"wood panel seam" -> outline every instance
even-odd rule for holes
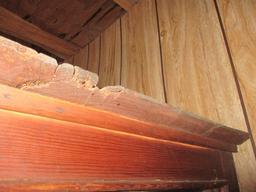
[[[164,99],[166,103],[168,103],[167,98],[167,94],[165,79],[163,67],[163,59],[162,46],[161,39],[160,35],[161,35],[160,31],[159,18],[158,9],[157,0],[154,0],[156,9],[156,14],[158,33],[159,44],[160,52],[161,70],[163,85]]]

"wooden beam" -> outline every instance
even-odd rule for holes
[[[62,110],[71,112],[59,114],[57,111],[55,118],[63,120],[68,119],[73,122],[96,126],[103,126],[110,129],[167,140],[199,145],[229,151],[236,151],[236,145],[241,143],[248,138],[248,134],[222,125],[217,124],[178,110],[170,106],[158,102],[150,98],[119,86],[106,87],[101,89],[96,87],[98,80],[97,75],[74,66],[67,64],[57,65],[56,60],[40,54],[17,43],[0,37],[0,83],[26,90],[80,104],[76,110],[69,111],[74,105],[64,105],[69,107]],[[42,96],[34,96],[31,93],[21,94],[16,89],[8,92],[9,89],[2,85],[0,88],[0,107],[11,110],[35,114],[39,114],[44,116],[52,113],[46,110],[53,105],[63,101],[59,100],[51,101],[46,108],[48,101]],[[78,117],[89,113],[94,115],[87,115],[82,118]],[[40,102],[40,107],[35,103]],[[10,96],[11,92],[15,95]],[[6,93],[9,97],[5,97]],[[114,123],[111,119],[115,119]]]
[[[71,122],[93,126],[103,127],[112,130],[154,138],[169,141],[179,142],[216,149],[227,151],[235,152],[237,147],[233,144],[227,143],[224,141],[209,138],[206,136],[194,134],[191,132],[187,132],[181,127],[170,126],[168,127],[142,121],[133,115],[133,117],[129,117],[129,106],[127,106],[127,116],[121,116],[118,114],[98,108],[97,106],[104,102],[99,94],[102,94],[102,98],[106,95],[111,95],[111,93],[104,92],[100,93],[94,92],[87,92],[86,95],[95,95],[95,97],[85,97],[85,99],[91,100],[90,103],[94,102],[95,107],[79,105],[67,102],[63,100],[55,99],[47,99],[47,96],[40,95],[28,92],[0,84],[0,109],[12,110],[18,112],[39,115],[43,117],[50,117],[56,119],[69,121]],[[63,87],[69,91],[73,91],[68,85],[69,84],[64,85],[63,84],[59,87]],[[52,91],[57,91],[57,90],[51,87]],[[80,90],[74,92],[78,95]],[[184,124],[187,124],[186,120],[184,119]],[[141,106],[146,107],[142,102]],[[192,124],[189,128],[193,128]],[[138,100],[138,97],[137,99],[133,97],[133,99]],[[59,89],[58,91],[64,93]]]
[[[148,188],[144,185],[151,183],[149,190],[165,188],[174,189],[187,188],[197,188],[205,184],[212,187],[227,183],[226,179],[223,175],[222,165],[219,152],[215,150],[188,145],[149,138],[123,132],[119,132],[98,127],[91,126],[64,121],[22,113],[0,109],[0,150],[1,154],[0,163],[0,191],[62,191],[63,187],[61,185],[66,183],[68,191],[106,191],[104,186],[99,188],[96,182],[108,185],[113,185],[112,191],[119,189],[126,190],[137,183],[145,186],[134,186],[138,189]],[[9,190],[14,186],[27,184],[31,184],[21,190]],[[77,188],[69,189],[68,186],[74,186]],[[65,107],[63,103],[60,108]],[[84,116],[89,114],[83,114],[80,118]],[[195,184],[189,186],[188,183]],[[48,97],[47,100],[53,99]],[[103,117],[98,116],[99,119]]]
[[[61,58],[66,59],[77,53],[80,48],[76,45],[65,41],[47,32],[42,30],[36,26],[24,20],[18,16],[14,14],[8,10],[2,7],[0,7],[0,31],[9,35],[13,36],[26,42],[28,42],[36,45],[52,53]]]
[[[127,11],[133,6],[137,3],[138,3],[139,0],[114,0],[114,2],[115,2],[121,7]]]

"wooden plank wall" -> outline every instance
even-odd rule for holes
[[[156,5],[154,1],[150,0],[151,1],[146,0],[141,3],[133,8],[121,19],[122,29],[122,65],[121,84],[124,86],[151,96],[161,101],[164,101],[164,93],[161,66],[160,46],[159,43],[158,30],[156,16]]]
[[[255,154],[256,124],[256,14],[256,0],[142,0],[125,15],[79,53],[69,60],[80,66],[98,73],[100,79],[100,86],[113,85],[121,85],[140,92],[185,110],[250,133],[252,138],[244,144],[239,147],[239,152],[234,156],[239,185],[242,192],[254,192],[256,188],[256,165]]]

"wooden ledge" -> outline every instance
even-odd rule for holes
[[[97,75],[70,64],[57,65],[55,60],[4,38],[0,37],[0,156],[0,190],[9,191],[58,191],[62,190],[77,191],[107,191],[128,190],[199,189],[221,186],[228,183],[229,175],[224,166],[232,164],[232,159],[226,157],[236,150],[236,146],[248,138],[248,134],[189,114],[135,92],[119,86],[100,88],[96,87],[98,79]]]
[[[72,65],[68,64],[57,65],[56,60],[7,39],[0,37],[0,83],[48,96],[84,105],[80,106],[68,103],[63,104],[63,101],[57,100],[53,102],[45,97],[41,97],[28,93],[1,86],[1,94],[3,98],[0,107],[11,110],[16,110],[27,113],[40,115],[60,119],[64,119],[69,121],[108,128],[146,136],[155,137],[161,139],[177,141],[220,149],[230,151],[236,151],[236,145],[240,144],[245,141],[248,137],[247,133],[224,126],[181,111],[166,104],[160,103],[151,98],[119,86],[107,87],[100,89],[96,87],[98,80],[97,75]],[[92,117],[88,118],[80,118],[85,111],[89,111],[95,114],[89,116],[95,116],[104,115],[104,121]],[[57,103],[69,113],[58,113],[54,107]],[[11,99],[6,99],[3,95],[8,93],[12,95]],[[44,106],[38,106],[36,103],[44,102]],[[31,105],[25,99],[30,97],[29,102],[35,104]],[[112,122],[111,118],[116,118],[115,122]],[[52,116],[47,115],[52,113]]]
[[[1,155],[0,162],[0,189],[7,189],[12,191],[26,189],[26,191],[59,191],[64,188],[70,191],[104,191],[109,190],[116,191],[121,189],[125,190],[132,189],[149,189],[154,190],[158,189],[201,188],[206,188],[219,186],[227,183],[227,179],[222,168],[222,152],[203,147],[175,142],[123,132],[105,128],[76,123],[12,111],[4,110],[0,109],[0,114],[0,151]],[[65,113],[60,105],[57,109],[60,113]],[[90,116],[90,113],[84,113],[80,118],[84,116]],[[12,95],[4,95],[7,97],[12,98]],[[40,105],[44,105],[44,100],[41,101]],[[102,116],[97,116],[97,118],[102,118]]]
[[[104,100],[111,101],[111,96],[105,98],[106,94],[100,91],[91,93],[84,94],[90,96],[86,98],[88,102],[90,100],[89,106],[67,102],[67,101],[55,98],[50,98],[46,96],[21,90],[3,85],[0,84],[0,109],[4,109],[10,111],[20,112],[24,114],[31,114],[39,116],[87,125],[94,126],[127,133],[169,141],[179,142],[189,144],[221,150],[235,152],[236,150],[236,145],[232,143],[229,143],[218,138],[212,138],[205,134],[210,130],[208,121],[206,124],[208,127],[204,127],[199,123],[206,123],[200,119],[193,118],[182,113],[177,113],[174,111],[170,111],[169,113],[173,125],[163,125],[140,118],[141,115],[136,113],[132,113],[125,116],[125,111],[118,113],[114,111],[106,110],[102,110],[101,106],[104,105]],[[142,103],[143,107],[147,106],[148,99],[145,104],[143,99],[135,101],[139,97],[128,96],[134,100],[135,106],[128,106],[127,109],[132,107],[139,108],[139,103]],[[247,136],[246,133],[234,131],[231,129],[227,128],[227,132],[233,134],[237,134],[237,133],[243,137]],[[120,100],[116,100],[115,108],[125,104]],[[193,133],[193,122],[197,123],[202,127],[194,127],[197,132]],[[213,124],[213,128],[219,128],[214,126],[216,124]],[[148,107],[154,107],[154,104]],[[179,124],[184,125],[179,127]],[[221,128],[225,130],[222,126]]]

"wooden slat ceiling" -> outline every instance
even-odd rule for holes
[[[0,6],[17,15],[25,21],[40,28],[41,30],[70,43],[72,47],[75,46],[79,49],[83,47],[95,38],[105,29],[117,19],[125,13],[127,9],[137,2],[134,0],[93,0],[21,0],[0,0]],[[0,31],[20,38],[17,31],[17,35],[9,27],[7,31],[2,24]],[[56,54],[60,57],[65,58],[69,57],[69,54]],[[40,43],[32,41],[40,47]],[[5,22],[0,20],[0,25]],[[23,41],[27,40],[21,37]],[[51,52],[53,50],[47,50]]]

